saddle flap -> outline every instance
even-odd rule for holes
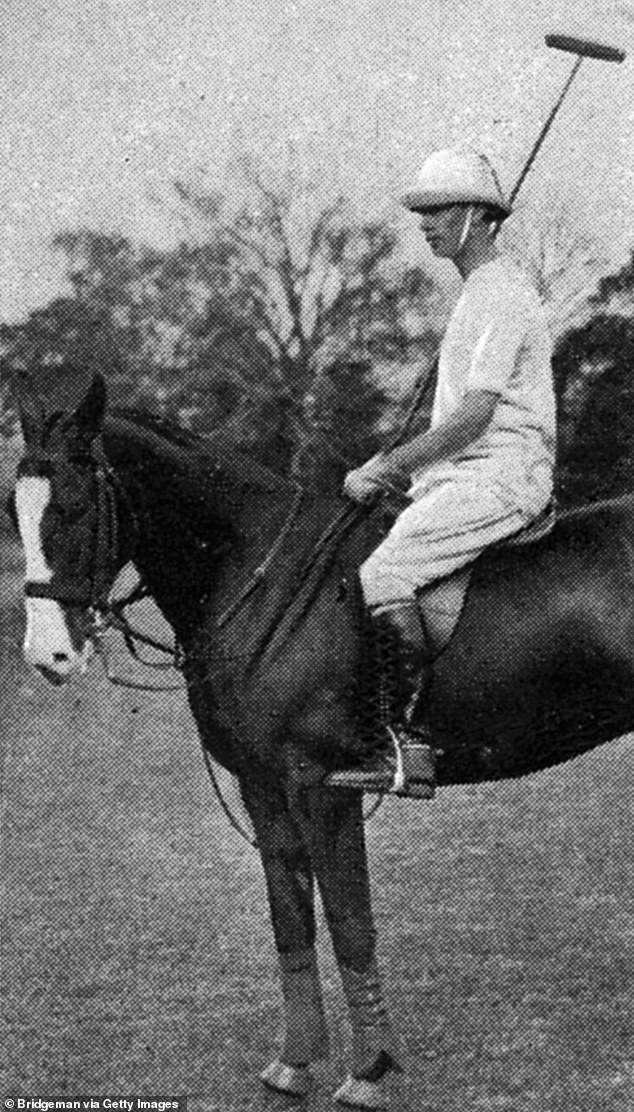
[[[420,613],[433,656],[437,655],[445,649],[451,639],[464,605],[473,569],[472,563],[448,576],[424,588],[417,596]]]
[[[532,521],[518,532],[500,542],[496,547],[507,548],[520,547],[536,543],[548,535],[554,529],[557,519],[557,506],[554,498],[536,519]]]

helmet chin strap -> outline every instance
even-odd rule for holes
[[[464,246],[472,226],[474,208],[471,204],[467,210],[458,246],[458,251],[462,250]]]

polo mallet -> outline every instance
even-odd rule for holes
[[[545,39],[546,45],[576,55],[576,59],[559,96],[542,128],[508,200],[512,204],[533,164],[538,153],[580,68],[584,58],[621,63],[626,57],[625,52],[615,47],[606,44],[560,34],[546,34]]]

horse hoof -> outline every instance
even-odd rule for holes
[[[307,1095],[313,1083],[313,1079],[308,1066],[295,1066],[286,1064],[276,1059],[261,1073],[260,1080],[270,1089],[289,1095],[302,1097]]]
[[[385,1109],[389,1106],[387,1096],[382,1086],[374,1082],[349,1076],[341,1087],[335,1092],[334,1099],[339,1103],[348,1107],[367,1109]]]

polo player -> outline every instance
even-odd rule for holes
[[[431,652],[418,604],[425,587],[471,563],[488,547],[521,530],[545,509],[552,497],[556,431],[550,336],[537,290],[513,262],[499,256],[494,235],[511,210],[488,158],[470,149],[447,149],[434,152],[423,165],[416,186],[402,198],[405,206],[419,217],[421,229],[436,257],[452,259],[465,284],[448,324],[440,350],[437,384],[430,428],[387,453],[380,453],[345,477],[344,492],[359,503],[395,487],[407,490],[409,502],[385,539],[360,568],[360,579],[384,674],[401,675],[388,696],[386,749],[368,755],[363,764],[330,775],[329,784],[372,791],[396,790],[401,794],[430,798],[435,788],[433,750],[422,721],[424,696],[431,682]]]

